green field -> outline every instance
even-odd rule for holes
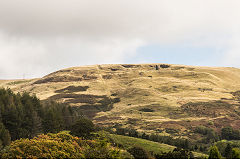
[[[144,149],[149,152],[153,152],[155,154],[172,151],[172,150],[177,147],[169,145],[160,143],[147,140],[138,138],[131,137],[119,135],[114,134],[110,134],[110,138],[117,144],[120,146],[123,146],[124,149],[128,149],[135,146],[140,147]],[[193,153],[195,157],[199,157],[204,156],[202,157],[207,157],[207,155],[205,154],[200,153],[196,152],[193,152]]]

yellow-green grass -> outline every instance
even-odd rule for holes
[[[166,153],[170,151],[174,150],[175,146],[173,146],[156,142],[151,141],[143,139],[131,137],[119,135],[114,134],[110,134],[111,139],[117,144],[118,144],[124,147],[124,149],[128,149],[135,146],[142,148],[147,151],[149,152],[153,152],[155,154]],[[201,156],[205,157],[208,155],[196,152],[193,152],[194,156],[197,157],[201,157]]]
[[[138,138],[131,137],[119,135],[114,134],[110,134],[111,139],[117,144],[121,145],[125,148],[123,149],[128,149],[135,146],[140,147],[144,149],[149,152],[159,153],[172,151],[172,150],[176,147],[165,144],[160,143],[147,140]]]

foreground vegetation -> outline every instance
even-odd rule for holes
[[[0,134],[1,158],[97,158],[124,158],[124,151],[112,146],[107,140],[99,135],[95,136],[90,133],[94,131],[94,126],[92,122],[80,115],[69,106],[65,104],[61,104],[51,101],[42,103],[36,96],[32,96],[27,93],[19,94],[21,93],[15,94],[9,89],[0,89]],[[127,156],[131,158],[130,154],[126,152]],[[70,130],[68,131],[61,131],[63,130]]]
[[[39,135],[31,139],[22,139],[12,142],[10,146],[6,148],[2,151],[1,158],[123,158],[128,156],[124,156],[124,151],[112,146],[103,139],[101,138],[94,138],[94,140],[85,140],[81,138],[72,136],[68,132],[64,131],[66,132],[62,132],[55,134],[49,133],[45,135]]]
[[[209,158],[240,158],[240,131],[231,127],[223,127],[219,133],[213,129],[208,127],[202,126],[195,127],[193,131],[194,135],[201,135],[201,140],[197,140],[193,141],[186,138],[160,135],[156,133],[151,134],[143,132],[138,132],[138,130],[125,128],[119,126],[111,128],[96,127],[91,120],[86,118],[79,112],[66,104],[62,104],[51,101],[41,102],[38,98],[27,93],[17,94],[13,93],[10,89],[0,89],[0,157],[3,158],[157,158],[204,158],[209,156]],[[175,129],[165,129],[169,133],[175,133]]]

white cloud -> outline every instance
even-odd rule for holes
[[[41,76],[52,71],[66,67],[86,64],[105,63],[121,63],[136,54],[136,49],[144,45],[153,43],[173,45],[176,44],[189,45],[199,47],[207,47],[222,48],[226,49],[224,64],[239,66],[233,59],[240,60],[240,49],[238,42],[240,39],[240,0],[234,0],[144,0],[46,0],[0,0],[0,30],[3,34],[0,37],[0,78],[8,78],[19,77],[25,73],[32,77]]]
[[[130,58],[136,53],[136,49],[143,44],[143,41],[136,39],[127,40],[123,39],[111,39],[105,40],[95,41],[77,38],[51,38],[43,39],[11,37],[4,35],[0,36],[0,56],[1,54],[0,63],[0,79],[7,78],[32,78],[42,76],[54,71],[68,67],[93,64],[110,63],[124,63],[125,58]]]

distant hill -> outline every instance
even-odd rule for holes
[[[129,127],[149,133],[176,134],[196,138],[196,134],[191,136],[190,132],[199,125],[203,125],[212,128],[218,133],[222,127],[230,126],[236,129],[240,129],[240,107],[239,109],[240,91],[240,69],[235,68],[217,67],[204,67],[177,65],[161,64],[116,64],[114,65],[100,65],[76,67],[60,70],[38,79],[18,80],[8,80],[0,81],[0,87],[8,87],[17,92],[22,92],[26,91],[35,94],[42,100],[56,100],[60,102],[68,103],[72,106],[80,110],[87,116],[93,119],[96,124],[107,126],[112,126],[116,125],[124,127]]]

